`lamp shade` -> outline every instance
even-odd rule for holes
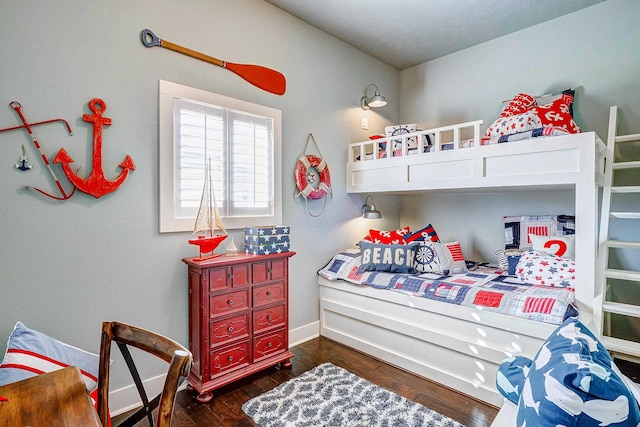
[[[378,87],[374,84],[370,84],[365,88],[365,92],[363,97],[361,97],[360,103],[362,110],[367,110],[371,107],[375,108],[385,106],[387,103],[386,98],[380,94]],[[371,87],[375,88],[374,94],[370,99],[367,95],[367,90]]]
[[[374,97],[370,98],[368,104],[369,107],[373,107],[375,108],[384,106],[388,103],[387,102],[384,96],[377,94],[378,95],[374,95]]]
[[[363,218],[370,219],[381,219],[382,215],[380,211],[376,209],[376,208],[373,202],[373,197],[369,194],[366,199],[364,204],[361,209],[361,214]],[[369,198],[371,198],[371,202],[369,205],[368,202]]]

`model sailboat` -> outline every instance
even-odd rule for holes
[[[188,242],[199,247],[200,255],[198,258],[192,260],[198,262],[205,261],[221,255],[213,253],[220,243],[228,237],[217,208],[215,196],[211,182],[211,167],[210,159],[207,163],[207,171],[206,171],[201,202],[194,226],[192,238]],[[220,231],[225,234],[214,234],[215,231]]]

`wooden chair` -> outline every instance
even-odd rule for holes
[[[166,337],[150,331],[118,322],[104,322],[102,327],[98,390],[98,414],[103,425],[107,427],[109,420],[109,379],[111,359],[111,345],[112,341],[116,342],[128,366],[141,398],[143,406],[118,426],[132,426],[146,417],[150,427],[170,427],[173,409],[178,386],[182,377],[187,377],[192,366],[192,356],[190,352],[178,343]],[[169,363],[169,367],[162,392],[153,399],[149,401],[136,367],[129,350],[128,346],[134,347],[151,354]],[[153,419],[152,410],[159,407],[155,425]]]

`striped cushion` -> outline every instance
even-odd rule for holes
[[[427,226],[418,231],[410,233],[404,236],[404,239],[407,243],[415,241],[425,241],[438,242],[440,241],[436,231],[432,225],[428,224]]]
[[[446,262],[442,266],[444,272],[449,275],[465,273],[467,272],[466,261],[459,242],[457,241],[447,243],[442,243],[446,251],[447,258]]]
[[[7,344],[7,350],[0,366],[0,385],[6,384],[32,377],[44,373],[60,369],[69,366],[77,366],[80,370],[87,388],[90,392],[97,387],[98,376],[99,356],[61,342],[42,333],[29,328],[21,322],[17,322]]]

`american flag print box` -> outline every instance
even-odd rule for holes
[[[286,226],[264,226],[260,227],[245,227],[244,232],[244,245],[246,253],[256,255],[265,255],[277,253],[289,252],[290,246],[290,235],[289,237],[290,228]]]

